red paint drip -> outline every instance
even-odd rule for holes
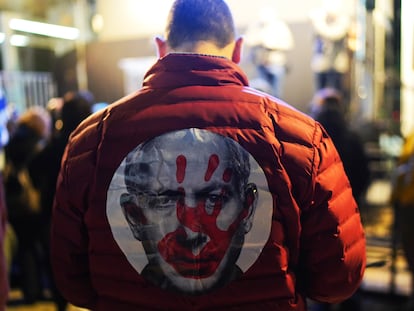
[[[187,161],[184,155],[179,155],[176,160],[176,178],[178,183],[182,183],[184,181],[186,168],[187,164]]]
[[[205,181],[209,181],[217,168],[219,165],[219,159],[218,155],[214,154],[210,156],[207,170],[205,176]]]
[[[225,169],[225,170],[223,174],[223,178],[222,176],[224,182],[230,182],[230,181],[232,177],[232,170],[229,168]]]

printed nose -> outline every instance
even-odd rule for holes
[[[190,235],[194,232],[199,233],[201,229],[202,214],[201,212],[202,206],[197,206],[195,200],[188,199],[190,200],[185,200],[184,204],[177,208],[177,215],[179,220],[184,227],[189,230],[188,234]]]
[[[203,247],[207,244],[209,240],[207,236],[207,235],[204,234],[199,232],[195,232],[190,229],[186,227],[184,227],[187,236],[185,241],[182,241],[182,244],[191,250],[194,256],[197,256],[202,251]]]

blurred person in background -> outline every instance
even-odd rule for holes
[[[57,307],[58,311],[62,311],[66,309],[67,302],[61,295],[55,285],[49,261],[50,245],[50,225],[52,213],[52,208],[58,174],[62,157],[70,135],[75,128],[86,118],[92,113],[92,108],[95,102],[93,94],[88,91],[72,91],[65,93],[62,99],[53,99],[48,107],[54,121],[54,129],[52,138],[42,151],[35,156],[32,162],[31,168],[31,172],[34,177],[34,184],[40,193],[40,200],[42,209],[41,213],[42,229],[42,243],[48,255],[46,259],[46,268],[54,300]]]
[[[3,184],[3,177],[1,172],[0,174],[0,236],[0,310],[5,311],[8,299],[9,283],[9,271],[8,256],[10,253],[9,247],[7,245],[7,225],[8,227],[7,219],[7,215],[5,197],[4,189]]]
[[[344,9],[344,0],[324,0],[321,6],[310,11],[310,19],[315,33],[313,54],[311,62],[311,68],[315,74],[315,84],[316,90],[329,87],[345,92],[344,76],[349,72],[349,64],[348,33],[350,30],[351,20]]]
[[[255,88],[268,93],[279,98],[283,98],[283,94],[286,75],[288,71],[287,54],[294,46],[294,42],[292,33],[288,25],[285,21],[278,17],[276,13],[271,9],[267,8],[262,10],[258,19],[254,22],[250,24],[244,36],[245,43],[250,48],[249,53],[250,58],[256,70],[256,77],[250,81],[250,85]]]
[[[14,234],[14,232],[10,230],[10,225],[8,224],[6,203],[5,198],[5,192],[3,178],[3,160],[0,166],[0,310],[5,311],[8,298],[9,284],[9,275],[11,256],[12,251],[10,245],[10,234]],[[8,117],[7,112],[7,100],[3,90],[0,89],[0,152],[3,153],[4,144],[7,144],[9,137],[7,126]]]
[[[39,191],[33,186],[33,177],[30,173],[31,162],[35,155],[42,150],[50,137],[51,129],[51,119],[46,109],[39,107],[31,107],[18,117],[9,141],[5,147],[5,161],[4,178],[6,201],[9,221],[16,234],[18,246],[15,262],[19,270],[18,274],[19,282],[26,303],[33,303],[42,297],[42,275],[41,266],[46,255],[41,248],[41,237],[40,233],[43,226],[40,216],[41,208]]]
[[[391,197],[391,202],[395,210],[396,222],[394,226],[398,231],[396,233],[401,242],[405,257],[409,268],[411,285],[411,292],[408,301],[401,311],[414,311],[414,238],[414,228],[413,224],[414,216],[414,131],[411,134],[407,136],[403,145],[393,176],[392,190]]]
[[[329,87],[318,90],[315,94],[311,102],[310,111],[310,115],[317,121],[321,123],[332,139],[343,163],[345,171],[349,179],[353,195],[360,208],[364,207],[365,199],[365,195],[371,180],[368,158],[360,135],[355,131],[351,129],[346,117],[346,109],[342,94],[339,90]],[[356,311],[360,310],[360,302],[358,294],[343,302],[340,306],[340,310],[345,311]],[[318,306],[316,304],[312,310],[332,310],[332,306],[328,304],[322,304]]]
[[[351,128],[346,117],[346,109],[342,93],[338,90],[330,87],[326,87],[316,92],[312,100],[310,114],[314,119],[322,124],[332,139],[338,151],[343,163],[345,171],[349,179],[354,197],[361,207],[364,205],[364,198],[371,180],[371,173],[369,167],[368,157],[364,147],[360,134]]]

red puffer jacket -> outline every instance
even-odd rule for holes
[[[359,213],[340,159],[329,137],[318,123],[284,103],[247,87],[247,79],[238,66],[224,58],[196,55],[171,54],[159,60],[147,73],[143,88],[84,121],[72,135],[63,159],[54,206],[52,235],[52,261],[57,283],[65,297],[73,304],[95,310],[248,310],[306,310],[306,297],[325,302],[338,302],[352,295],[361,282],[365,266],[365,239]],[[248,158],[249,184],[240,176]],[[228,162],[226,152],[232,149],[237,155]],[[192,200],[202,203],[193,208],[187,201],[192,194]],[[232,216],[232,211],[241,207],[243,212]],[[230,266],[222,267],[223,261],[231,262]],[[235,183],[244,191],[236,191]]]

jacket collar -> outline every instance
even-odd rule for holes
[[[226,58],[214,56],[197,54],[175,54],[169,54],[157,61],[146,74],[144,78],[143,86],[153,88],[164,88],[197,85],[209,86],[226,85],[233,84],[243,86],[248,86],[248,79],[239,66]]]

